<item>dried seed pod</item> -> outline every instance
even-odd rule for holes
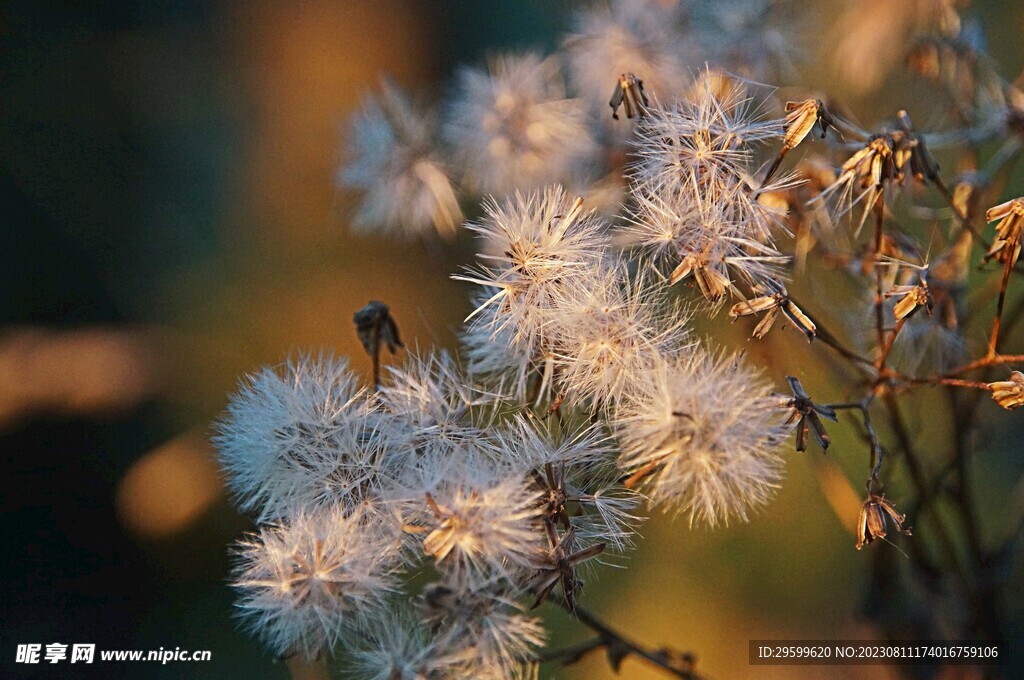
[[[864,503],[858,521],[858,540],[855,548],[859,550],[864,546],[879,538],[884,539],[887,534],[888,522],[892,522],[895,526],[896,530],[906,535],[911,535],[911,530],[903,526],[907,518],[895,509],[894,504],[883,496],[870,494]]]
[[[669,279],[669,285],[673,285],[679,281],[687,278],[692,275],[705,298],[711,302],[717,302],[723,298],[727,289],[732,284],[727,277],[712,266],[710,259],[705,253],[690,253],[686,254],[681,262],[672,272]]]
[[[1006,381],[993,382],[988,385],[992,392],[993,400],[1002,407],[1008,410],[1012,410],[1024,405],[1024,373],[1017,371],[1013,371],[1010,375],[1010,379]]]
[[[988,209],[986,213],[986,222],[1000,220],[996,227],[997,237],[985,257],[985,261],[995,258],[1002,263],[1009,261],[1011,267],[1015,265],[1021,251],[1021,235],[1024,228],[1024,197],[1019,197]]]
[[[930,316],[933,308],[933,301],[926,277],[927,267],[920,271],[920,283],[916,285],[907,285],[895,286],[884,294],[886,298],[900,298],[894,308],[895,320],[900,321],[912,315],[919,309],[924,307]]]
[[[817,123],[820,130],[822,139],[826,136],[826,132],[829,127],[835,128],[835,122],[828,110],[820,99],[809,99],[802,102],[786,102],[785,109],[787,114],[784,125],[785,134],[784,145],[787,149],[792,149],[799,145]]]
[[[644,92],[643,81],[632,74],[621,74],[618,79],[609,103],[613,112],[612,116],[615,120],[619,120],[618,111],[621,105],[627,118],[631,119],[637,116],[644,117],[649,102]]]
[[[381,342],[385,343],[393,355],[399,347],[405,347],[400,339],[397,325],[391,315],[387,305],[378,301],[370,301],[366,306],[355,313],[353,319],[359,340],[367,353],[374,357],[379,351]]]
[[[729,315],[734,318],[767,312],[765,316],[756,326],[752,335],[755,339],[761,339],[769,332],[780,312],[784,314],[791,323],[807,336],[808,340],[812,341],[816,335],[816,325],[806,314],[789,299],[788,293],[783,284],[776,282],[768,282],[768,294],[735,304],[730,310]]]
[[[894,150],[894,160],[896,167],[901,175],[906,167],[910,168],[912,176],[919,182],[938,181],[940,166],[928,148],[924,137],[912,132],[912,126],[909,116],[905,110],[900,110],[897,115],[901,129],[892,133],[895,145]]]
[[[793,393],[793,397],[786,400],[783,405],[794,410],[786,424],[796,423],[796,450],[800,452],[806,450],[806,440],[808,432],[812,433],[823,451],[827,451],[830,444],[830,439],[819,416],[834,422],[838,421],[837,414],[833,408],[813,402],[804,389],[798,378],[791,376],[787,376],[787,380]]]

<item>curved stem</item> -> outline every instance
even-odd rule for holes
[[[693,670],[694,658],[692,654],[675,652],[666,648],[652,649],[627,637],[614,629],[594,614],[577,604],[571,610],[565,598],[558,598],[557,602],[591,630],[598,634],[598,638],[561,650],[557,650],[543,654],[540,658],[540,662],[559,661],[567,665],[575,662],[595,649],[604,648],[611,666],[617,673],[623,660],[629,656],[637,657],[675,677],[691,680],[699,680],[700,676]]]

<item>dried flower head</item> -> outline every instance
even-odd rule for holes
[[[825,138],[828,127],[836,128],[835,121],[823,103],[821,99],[809,99],[802,102],[787,102],[785,106],[786,116],[784,126],[785,134],[782,146],[787,149],[792,149],[799,145],[815,126],[819,127],[821,137]]]
[[[646,110],[650,103],[643,89],[643,81],[631,74],[621,74],[617,81],[608,105],[612,108],[612,116],[614,120],[619,120],[618,111],[622,107],[628,120],[636,116],[642,116],[646,114]]]
[[[768,281],[764,289],[767,294],[735,304],[730,310],[729,317],[736,318],[766,312],[761,321],[755,326],[752,337],[756,339],[761,339],[770,331],[780,312],[799,330],[812,342],[816,334],[817,328],[813,321],[796,305],[789,298],[787,290],[781,282],[773,281]]]
[[[1002,407],[1009,410],[1012,410],[1024,405],[1024,373],[1017,371],[1012,371],[1009,380],[990,383],[988,386],[992,393],[992,398]]]
[[[391,353],[395,353],[399,347],[404,347],[399,337],[398,327],[390,313],[389,308],[386,304],[378,301],[370,301],[366,306],[355,313],[353,319],[359,339],[366,352],[372,356],[379,353],[381,342],[385,343]]]
[[[902,321],[909,317],[923,307],[930,316],[933,308],[933,302],[927,279],[927,266],[919,271],[919,283],[915,285],[900,285],[894,286],[883,295],[887,298],[894,298],[898,299],[893,311],[896,321]]]
[[[997,236],[985,257],[986,261],[995,257],[1000,262],[1009,262],[1011,267],[1015,265],[1020,254],[1022,233],[1024,229],[1024,197],[1020,197],[991,208],[986,213],[986,222],[1000,221],[996,226]]]
[[[896,511],[894,504],[883,496],[870,494],[864,503],[860,513],[857,526],[858,532],[858,540],[856,546],[857,550],[877,539],[885,539],[889,521],[895,526],[895,530],[906,535],[911,535],[911,530],[903,526],[906,520],[906,516]]]
[[[544,525],[548,541],[548,548],[541,557],[535,558],[533,566],[537,571],[531,589],[537,593],[533,608],[544,602],[557,585],[561,585],[562,592],[570,611],[575,611],[576,595],[582,585],[575,569],[585,562],[600,555],[606,547],[603,542],[578,550],[575,544],[576,532],[571,526],[559,536],[555,523],[547,520]]]
[[[830,439],[820,417],[836,422],[838,418],[834,408],[813,402],[807,394],[798,378],[791,376],[786,376],[794,397],[783,401],[784,407],[793,409],[793,413],[787,422],[787,426],[796,423],[796,451],[801,452],[806,450],[806,443],[808,431],[812,433],[821,448],[826,452],[830,444]]]
[[[892,183],[898,183],[901,178],[893,156],[894,140],[888,132],[874,135],[857,151],[842,164],[840,173],[834,183],[813,199],[812,203],[829,200],[835,200],[835,213],[837,218],[850,213],[857,205],[862,203],[864,208],[854,233],[858,235],[869,213],[885,190]]]

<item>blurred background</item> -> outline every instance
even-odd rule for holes
[[[98,676],[136,678],[285,678],[288,670],[234,626],[228,578],[230,544],[252,525],[229,506],[208,442],[211,426],[242,375],[302,349],[326,346],[370,370],[352,329],[351,314],[372,298],[388,302],[408,345],[454,345],[455,332],[469,309],[467,288],[447,276],[472,259],[473,243],[464,235],[451,245],[404,244],[348,234],[350,197],[334,189],[345,120],[365,88],[375,88],[384,73],[417,92],[443,92],[453,68],[502,49],[555,48],[575,5],[528,0],[502,2],[386,0],[263,2],[141,0],[103,3],[8,1],[0,6],[0,469],[4,552],[0,596],[0,677]],[[870,638],[864,591],[871,559],[903,559],[887,544],[856,552],[852,531],[867,465],[855,428],[839,426],[827,459],[815,450],[790,456],[786,483],[777,499],[747,524],[711,532],[659,514],[643,528],[644,539],[625,570],[603,569],[586,597],[590,607],[640,640],[697,652],[700,670],[715,678],[823,678],[816,667],[748,667],[749,638]],[[845,69],[825,57],[829,22],[846,3],[827,3],[801,14],[809,35],[800,83],[823,91],[848,78],[843,104],[869,125],[928,94],[901,71]],[[13,665],[17,643],[94,642],[98,649],[209,649],[210,663],[95,665],[90,669]],[[977,479],[985,489],[982,517],[996,519],[1020,473],[1021,417],[993,417]],[[1010,78],[1023,67],[1024,6],[1002,1],[974,3],[993,54]],[[750,351],[778,384],[793,367],[772,365],[772,346],[745,343],[746,328],[721,329],[724,344]],[[558,677],[614,677],[599,655],[557,672]],[[579,626],[550,611],[556,646],[589,637]],[[925,439],[944,435],[928,423],[929,401],[912,404],[915,432]],[[826,668],[831,677],[888,677],[883,667]],[[798,370],[805,385],[828,384],[829,377],[812,363]],[[627,660],[622,677],[660,677],[636,661]],[[1006,603],[1009,620],[1024,619],[1021,600]],[[864,3],[865,11],[884,11],[885,3]],[[999,415],[986,403],[982,416]]]

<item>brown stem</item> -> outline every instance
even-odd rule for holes
[[[884,319],[883,275],[878,261],[882,250],[883,238],[884,205],[883,200],[883,193],[880,191],[873,207],[874,211],[874,251],[873,255],[876,286],[874,303],[877,339],[880,352],[885,342]],[[880,371],[881,365],[881,360],[875,365]],[[883,358],[880,353],[879,359]]]
[[[889,413],[891,425],[903,451],[908,471],[917,490],[921,510],[930,508],[935,528],[935,534],[966,597],[970,598],[972,593],[971,580],[960,560],[956,547],[935,504],[935,496],[932,492],[933,487],[928,482],[923,465],[917,455],[912,438],[904,421],[894,394],[886,393],[883,398]]]
[[[1008,257],[1005,265],[1000,287],[996,314],[994,318],[992,330],[988,350],[986,357],[996,357],[1000,327],[1008,285],[1009,277],[1013,267],[1013,259]]]
[[[375,391],[380,389],[380,337],[381,333],[380,320],[374,321],[373,336],[372,369],[372,376]]]
[[[631,655],[639,658],[675,677],[691,680],[699,680],[700,676],[696,674],[692,667],[692,654],[676,655],[665,649],[653,650],[629,638],[615,630],[595,615],[577,604],[571,611],[564,598],[559,598],[559,604],[574,615],[579,621],[599,635],[597,640],[570,649],[578,655],[572,660],[577,660],[592,649],[603,647],[608,655],[610,663],[617,672],[623,659]],[[582,651],[578,650],[585,645],[593,645]],[[546,661],[551,659],[541,658]]]
[[[908,317],[904,317],[896,322],[896,324],[882,348],[877,364],[877,369],[880,374],[883,371],[886,360],[895,340],[905,323]]]
[[[604,638],[600,636],[565,648],[553,650],[545,650],[538,655],[538,659],[539,663],[557,662],[564,667],[578,662],[590,652],[603,648],[605,644]]]
[[[779,153],[766,173],[764,178],[761,183],[760,187],[754,194],[755,198],[764,188],[775,174],[789,150],[789,146],[783,145]]]
[[[856,409],[861,412],[870,449],[869,456],[871,472],[867,481],[867,487],[870,492],[880,470],[884,456],[880,442],[871,420],[869,407],[875,396],[875,392],[871,392],[862,400],[858,402],[850,402],[827,405],[834,410]]]

